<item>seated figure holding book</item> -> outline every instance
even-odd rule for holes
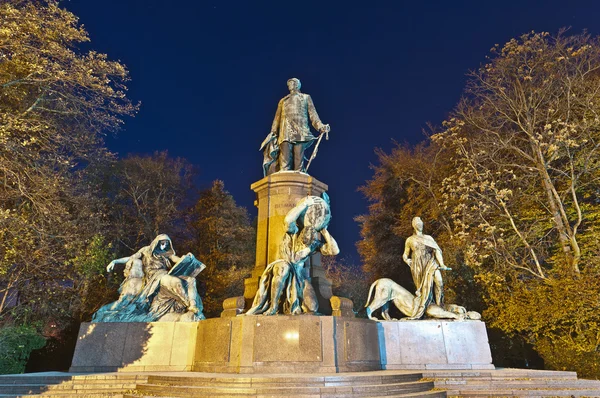
[[[125,264],[125,279],[119,288],[120,296],[118,300],[102,307],[93,316],[93,322],[136,322],[169,321],[195,321],[204,319],[202,302],[197,291],[195,278],[206,266],[189,253],[182,257],[176,256],[171,240],[167,235],[161,234],[154,239],[151,244],[142,248],[131,256],[113,260],[107,267],[107,271],[112,272],[116,264]],[[175,264],[172,268],[171,261]]]

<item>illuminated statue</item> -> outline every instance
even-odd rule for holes
[[[151,244],[142,248],[131,256],[113,260],[107,267],[107,271],[112,272],[116,264],[125,264],[124,274],[125,278],[119,290],[120,296],[116,302],[106,305],[96,312],[93,317],[93,322],[150,322],[159,320],[166,321],[194,321],[204,319],[202,302],[197,291],[195,278],[206,266],[189,253],[182,257],[176,256],[170,239],[167,235],[163,234],[156,237]],[[171,261],[175,264],[172,268]]]
[[[278,313],[282,292],[286,291],[283,309],[283,314],[315,313],[318,309],[317,297],[310,281],[306,279],[305,274],[304,263],[310,256],[318,251],[325,255],[336,255],[340,252],[337,243],[327,230],[331,216],[328,194],[323,193],[323,198],[311,196],[301,199],[295,207],[289,211],[285,218],[285,226],[286,232],[281,243],[279,259],[269,264],[263,273],[251,308],[247,311],[246,315],[274,315]]]
[[[296,78],[291,78],[286,82],[290,93],[279,101],[275,117],[271,128],[271,132],[263,142],[260,149],[264,153],[263,170],[265,176],[277,171],[293,170],[298,171],[305,171],[304,164],[304,153],[306,148],[310,147],[316,138],[310,131],[309,120],[314,128],[322,134],[329,134],[330,126],[321,122],[310,95],[300,92],[301,82]]]
[[[414,283],[417,289],[414,295],[407,290],[390,279],[384,278],[376,280],[370,288],[366,306],[367,315],[370,319],[378,320],[371,315],[376,310],[382,307],[382,315],[385,320],[392,320],[389,314],[389,301],[393,303],[400,312],[408,317],[402,320],[416,320],[424,317],[461,320],[470,319],[481,319],[480,314],[473,311],[467,312],[465,308],[454,304],[444,305],[443,300],[443,282],[440,270],[452,270],[444,265],[441,249],[430,235],[423,235],[423,222],[418,216],[411,221],[415,233],[405,241],[405,250],[403,254],[403,259],[410,267]]]
[[[438,306],[443,307],[443,282],[440,270],[452,270],[444,265],[442,254],[441,250],[435,241],[431,236],[423,234],[423,222],[419,217],[415,217],[412,222],[414,230],[414,234],[407,239],[405,243],[405,250],[403,254],[403,260],[407,263],[410,268],[414,283],[417,289],[415,293],[416,297],[414,310],[411,317],[418,319],[422,317],[428,305],[435,299],[435,302]]]

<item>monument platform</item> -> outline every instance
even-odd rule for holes
[[[281,316],[247,316],[210,319],[198,322],[110,323],[82,323],[70,372],[108,372],[188,371],[230,373],[334,373],[394,369],[494,369],[484,323],[479,321],[456,322],[431,320],[398,322],[377,322],[359,318],[308,315]]]
[[[236,373],[317,373],[380,370],[381,366],[377,323],[370,320],[327,316],[302,315],[298,316],[250,316],[210,319],[195,323],[177,322],[131,323],[82,323],[70,372],[102,372],[111,371],[128,372],[151,371],[190,371]]]

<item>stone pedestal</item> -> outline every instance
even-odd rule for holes
[[[246,310],[250,307],[258,287],[259,280],[262,273],[267,265],[278,258],[279,245],[285,232],[284,227],[284,220],[286,215],[297,203],[301,199],[309,195],[319,196],[328,189],[327,185],[304,173],[291,171],[285,171],[272,174],[252,184],[251,188],[256,194],[255,204],[258,210],[256,253],[256,262],[250,278],[245,279],[244,297],[246,301]],[[332,295],[331,283],[325,276],[325,272],[321,265],[320,254],[316,253],[305,264],[306,277],[311,281],[319,301],[319,313],[331,315],[330,299]]]
[[[152,323],[85,323],[81,324],[70,372],[103,372],[126,371],[132,372],[155,371],[192,371],[194,355],[197,340],[198,322],[154,322]]]
[[[414,321],[389,321],[377,322],[365,319],[311,315],[281,316],[244,316],[210,319],[198,322],[108,323],[82,323],[70,372],[95,372],[190,371],[236,373],[315,373],[363,371],[385,369],[416,369],[420,370],[453,369],[494,369],[485,326],[482,321],[467,321],[463,322],[434,320]]]
[[[377,323],[370,320],[327,316],[300,315],[296,316],[249,316],[208,319],[200,322],[110,323],[82,323],[79,336],[70,372],[100,372],[189,371],[239,373],[312,373],[381,370]]]
[[[381,369],[377,325],[372,321],[361,319],[323,316],[302,315],[298,316],[248,316],[232,318],[210,319],[199,323],[198,334],[193,370],[203,372],[248,373],[315,373],[365,371]]]
[[[418,321],[383,321],[379,323],[379,332],[380,352],[383,369],[494,369],[488,338],[484,322],[478,321],[467,321],[461,322],[437,320],[420,320]]]

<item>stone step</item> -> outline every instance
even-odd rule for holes
[[[528,378],[533,379],[541,378],[544,379],[564,379],[577,380],[577,376],[576,372],[568,371],[550,371],[542,370],[520,369],[500,369],[492,371],[444,370],[426,370],[422,371],[424,377],[432,378],[453,379],[467,379],[472,378],[496,380],[497,379],[503,380]]]
[[[600,381],[592,380],[520,380],[502,381],[494,380],[490,381],[482,380],[465,380],[461,381],[435,381],[435,386],[441,388],[466,388],[470,389],[491,388],[512,389],[535,388],[575,388],[600,389]]]
[[[434,380],[436,389],[442,389],[447,391],[449,397],[572,397],[600,397],[600,381],[592,380],[576,379],[576,372],[569,372],[513,369],[503,369],[490,372],[469,372],[461,371],[424,372],[425,379]]]
[[[253,387],[225,386],[219,387],[210,385],[202,386],[182,386],[155,384],[139,384],[136,389],[139,393],[174,397],[228,395],[235,396],[274,396],[283,397],[308,395],[313,396],[320,396],[326,394],[333,396],[348,396],[361,397],[397,395],[407,393],[429,392],[434,386],[432,382],[417,381],[412,382],[381,384],[345,386],[340,385],[330,386],[270,386],[265,384]]]
[[[384,396],[387,398],[446,398],[447,396],[445,392],[441,391],[426,391],[428,392],[423,392],[388,395],[366,395],[344,394],[336,393],[332,394],[322,393],[324,394],[292,395],[283,395],[284,397],[303,398],[357,398],[355,397],[367,398],[371,397],[375,398]],[[283,396],[281,395],[253,395],[211,394],[211,398],[224,398],[241,397],[280,398]],[[167,395],[139,395],[125,394],[122,398],[175,398],[175,396]]]
[[[68,393],[70,390],[83,391],[81,390],[108,391],[117,391],[132,390],[136,388],[137,383],[121,383],[99,384],[83,384],[79,383],[75,384],[68,383],[48,385],[42,384],[0,385],[0,392],[7,394],[37,394],[48,391],[52,391],[58,394]]]
[[[31,376],[23,375],[21,376],[0,376],[0,385],[23,384],[43,384],[47,385],[52,384],[59,384],[72,382],[75,383],[95,384],[112,383],[118,381],[122,383],[139,382],[147,381],[148,375],[121,375],[91,376]]]
[[[111,392],[105,392],[107,391],[99,392],[91,392],[88,391],[84,392],[74,392],[71,394],[45,394],[38,394],[24,395],[0,394],[0,398],[21,398],[25,397],[30,398],[40,397],[47,398],[57,398],[74,397],[81,398],[85,397],[94,398],[103,398],[107,397],[118,398],[124,398],[123,391]],[[133,397],[140,397],[135,395]]]
[[[551,397],[600,397],[600,391],[594,390],[509,390],[468,391],[470,390],[460,391],[447,391],[447,396],[450,398],[458,397],[462,398],[475,397],[525,397],[529,398],[538,397],[542,397],[546,398]]]
[[[148,383],[153,384],[180,386],[228,386],[243,387],[247,388],[252,387],[261,387],[265,386],[274,387],[299,387],[340,386],[371,385],[375,384],[380,385],[393,383],[414,382],[418,381],[422,378],[421,374],[414,373],[412,374],[404,374],[373,376],[363,375],[341,376],[306,376],[300,377],[292,375],[284,377],[228,377],[224,376],[218,377],[214,377],[199,375],[195,377],[157,376],[149,376]]]

